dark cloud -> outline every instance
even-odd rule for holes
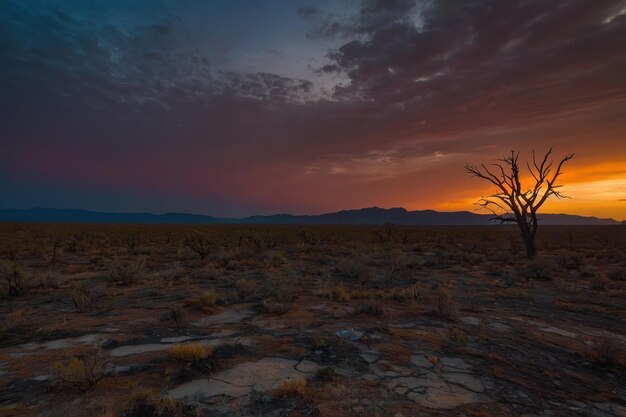
[[[621,74],[626,68],[626,58],[619,47],[626,41],[626,24],[623,16],[606,21],[622,2],[561,1],[557,2],[529,1],[519,2],[483,1],[463,2],[434,2],[432,8],[425,10],[423,27],[401,17],[413,6],[411,2],[366,2],[361,11],[361,25],[356,29],[368,34],[367,38],[350,41],[328,55],[331,63],[321,68],[326,72],[342,72],[350,79],[350,85],[336,90],[336,98],[363,97],[385,106],[401,106],[413,111],[412,122],[421,121],[434,128],[452,122],[459,130],[487,122],[486,115],[496,124],[513,123],[539,117],[552,117],[557,114],[626,98],[626,79]],[[377,13],[385,4],[389,13]]]

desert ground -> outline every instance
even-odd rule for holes
[[[287,226],[219,226],[0,224],[0,416],[392,416],[626,416],[626,231],[625,227],[540,227],[537,259],[527,260],[515,227]]]

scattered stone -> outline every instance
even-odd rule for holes
[[[51,379],[50,375],[41,375],[33,378],[31,378],[35,381],[40,382],[45,382]]]
[[[297,370],[304,373],[315,373],[319,369],[319,365],[317,363],[307,360],[301,360],[296,367]]]
[[[462,323],[474,326],[477,326],[481,324],[481,319],[477,317],[470,316],[466,316],[464,317],[460,317],[459,319]]]
[[[239,323],[247,319],[252,317],[256,314],[254,311],[247,309],[243,310],[228,310],[212,316],[209,316],[193,324],[194,326],[199,327],[209,327],[222,325],[227,324],[234,324]]]
[[[335,335],[343,339],[349,340],[354,342],[360,340],[364,333],[353,329],[348,329],[350,330],[340,330],[335,333]]]

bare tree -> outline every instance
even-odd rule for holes
[[[511,151],[511,155],[491,164],[491,169],[484,164],[479,167],[471,165],[465,165],[466,171],[473,176],[489,181],[497,187],[496,192],[490,196],[481,198],[477,204],[493,213],[492,220],[502,223],[516,223],[519,227],[521,235],[526,247],[528,259],[532,259],[536,256],[535,238],[538,226],[537,212],[547,199],[553,196],[557,198],[567,198],[558,189],[563,186],[555,183],[561,174],[563,165],[573,158],[575,154],[570,154],[562,158],[555,168],[554,161],[549,160],[552,153],[551,147],[542,160],[538,160],[533,150],[532,167],[530,162],[525,162],[534,184],[527,189],[523,185],[520,176],[519,151]]]

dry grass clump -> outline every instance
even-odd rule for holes
[[[462,330],[456,327],[454,327],[448,330],[448,341],[452,348],[461,348],[466,346],[468,342],[468,337],[466,333]]]
[[[456,303],[454,301],[451,294],[447,289],[443,288],[439,288],[434,294],[435,302],[435,310],[438,316],[451,320],[456,317],[457,309]]]
[[[354,300],[363,299],[367,299],[371,297],[371,295],[370,291],[363,289],[355,288],[350,291],[349,296],[350,299],[356,299]]]
[[[335,286],[330,295],[331,300],[335,300],[341,302],[342,302],[346,301],[350,299],[350,295],[345,286],[343,282],[341,282]]]
[[[109,370],[111,365],[105,353],[100,348],[91,348],[79,353],[75,354],[66,360],[55,363],[54,368],[56,375],[60,380],[77,388],[84,392],[88,391],[95,387],[106,375]]]
[[[312,335],[309,339],[310,342],[312,346],[315,350],[320,349],[328,345],[328,340],[322,336],[318,335]]]
[[[132,417],[198,417],[203,414],[197,408],[184,402],[167,397],[161,397],[148,391],[143,391],[134,395],[131,399],[130,409],[123,416]]]
[[[93,305],[94,302],[101,298],[104,292],[100,286],[88,285],[83,282],[79,282],[74,285],[71,292],[71,300],[77,311],[81,311]]]
[[[235,289],[237,292],[239,298],[244,299],[248,297],[253,296],[258,290],[258,283],[256,280],[252,280],[243,278],[239,278],[235,283]]]
[[[296,279],[290,271],[277,270],[265,271],[262,293],[266,298],[272,298],[276,301],[286,303],[293,301],[296,296]]]
[[[212,346],[205,345],[199,342],[193,342],[191,343],[181,343],[175,344],[171,347],[170,352],[171,357],[177,360],[188,362],[198,362],[206,359],[212,355],[214,351]]]
[[[382,316],[384,313],[383,309],[381,305],[376,303],[368,303],[357,306],[355,309],[355,314],[363,314],[377,316]]]
[[[272,314],[279,314],[277,315],[283,314],[287,312],[289,308],[289,303],[283,303],[279,302],[269,299],[263,299],[259,304],[258,308],[261,313]]]
[[[287,380],[282,382],[277,389],[275,397],[279,399],[284,400],[295,398],[305,399],[308,398],[307,383],[306,379],[295,379],[291,380]]]
[[[324,367],[319,369],[316,373],[315,378],[320,381],[328,382],[335,381],[338,377],[338,375],[334,368],[330,367]]]
[[[550,281],[553,277],[553,269],[552,264],[545,260],[539,260],[541,259],[529,262],[525,271],[525,275],[527,279],[533,279],[545,281]]]
[[[214,290],[213,289],[209,289],[209,290],[204,291],[202,295],[199,300],[199,302],[202,308],[210,308],[215,306],[218,300],[218,298]]]

